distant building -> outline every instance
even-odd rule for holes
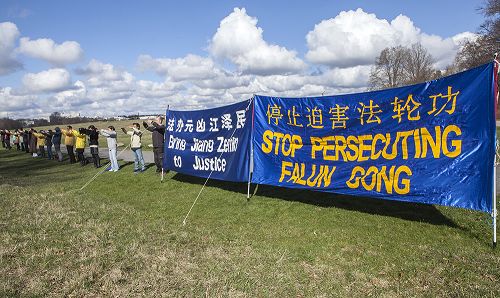
[[[26,127],[33,126],[34,124],[34,120],[26,119],[22,120],[19,121],[21,121],[23,126]]]
[[[113,120],[118,121],[126,120],[129,118],[121,116],[118,116],[113,118],[115,119]]]
[[[143,115],[145,116],[140,116],[139,119],[142,120],[153,120],[157,118],[157,116],[155,115]]]

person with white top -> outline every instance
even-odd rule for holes
[[[133,123],[133,125],[129,127],[133,130],[129,131],[128,132],[125,128],[121,128],[124,133],[130,135],[131,141],[130,147],[134,154],[134,175],[140,172],[144,172],[146,168],[142,152],[142,143],[141,145],[142,132],[140,129],[140,123]]]
[[[109,171],[113,172],[117,172],[119,169],[119,167],[117,159],[117,134],[114,126],[109,126],[107,130],[102,129],[100,130],[100,134],[106,137],[108,149],[109,151],[109,159],[111,163],[111,167]]]

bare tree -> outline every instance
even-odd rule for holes
[[[376,59],[375,64],[371,69],[369,85],[371,90],[397,87],[405,85],[419,83],[436,78],[436,71],[432,68],[433,58],[428,52],[420,43],[416,43],[409,48],[398,46],[384,49]]]
[[[475,40],[470,40],[465,42],[462,46],[461,50],[457,54],[455,58],[456,72],[461,71],[475,67],[493,60],[493,55],[496,51],[495,43],[491,41],[491,37],[485,36],[481,36]]]
[[[403,85],[405,80],[404,77],[404,61],[408,54],[408,49],[398,45],[397,47],[385,48],[376,59],[375,64],[371,70],[369,83],[371,90],[378,89],[391,88]]]
[[[408,52],[408,56],[405,60],[404,66],[404,71],[406,76],[404,84],[414,84],[423,82],[429,80],[434,79],[434,75],[435,71],[433,67],[433,58],[423,46],[419,43],[414,43],[411,47]]]
[[[484,35],[492,36],[495,42],[499,40],[500,34],[500,20],[499,16],[500,12],[500,0],[486,0],[484,6],[479,9],[485,18],[486,18],[480,28],[480,32]]]
[[[493,54],[498,51],[498,44],[500,41],[500,0],[487,0],[482,8],[480,8],[480,12],[485,16],[485,20],[481,26],[478,32],[480,36],[474,40],[470,40],[464,43],[461,49],[457,54],[455,58],[456,70],[457,72],[478,66],[493,60]]]

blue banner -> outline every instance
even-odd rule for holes
[[[394,200],[451,206],[490,212],[492,208],[493,167],[495,152],[495,128],[493,77],[493,64],[487,64],[468,71],[426,83],[405,87],[365,93],[307,98],[288,98],[255,96],[255,128],[253,134],[254,168],[252,183],[264,184]]]
[[[218,108],[196,111],[166,111],[167,124],[165,135],[164,155],[163,164],[165,169],[171,170],[181,173],[201,177],[209,177],[215,179],[238,182],[248,181],[250,155],[249,151],[251,127],[251,109],[250,100]]]

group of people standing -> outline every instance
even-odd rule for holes
[[[12,132],[8,130],[0,130],[2,147],[11,150],[13,144],[18,151],[23,151],[27,153],[31,153],[34,158],[47,158],[51,160],[63,161],[63,155],[61,149],[62,140],[64,135],[64,144],[71,164],[79,162],[82,167],[89,163],[84,154],[88,143],[94,167],[101,168],[101,160],[99,154],[99,136],[107,137],[106,138],[111,166],[108,171],[117,172],[119,169],[117,158],[117,133],[114,126],[108,126],[108,128],[99,130],[93,124],[86,128],[73,129],[69,124],[65,129],[58,128],[38,131],[32,128],[28,129],[17,129]],[[144,128],[152,133],[154,159],[157,173],[162,172],[162,163],[165,128],[163,117],[158,117],[155,121],[143,122]],[[134,155],[134,173],[143,172],[146,168],[142,151],[142,133],[139,123],[134,123],[129,129],[121,128],[122,132],[130,136],[130,147]]]

